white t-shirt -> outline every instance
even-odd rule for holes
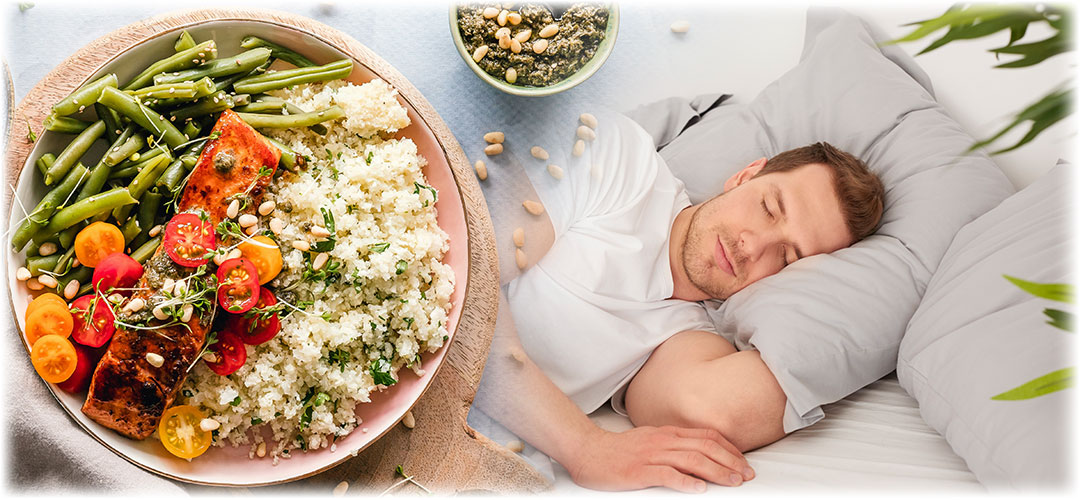
[[[633,121],[618,114],[604,118],[586,154],[571,163],[553,189],[537,189],[555,228],[555,241],[546,255],[508,286],[508,299],[520,339],[529,357],[586,413],[594,411],[626,385],[660,343],[677,333],[688,330],[716,331],[702,304],[669,298],[674,291],[669,262],[669,237],[675,216],[691,204],[681,181],[675,178],[654,148],[652,138]]]

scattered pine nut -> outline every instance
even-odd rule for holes
[[[148,234],[151,238],[155,237],[161,233],[163,229],[163,226],[159,224],[155,226],[150,229]]]
[[[59,284],[55,277],[47,274],[43,274],[37,278],[38,282],[42,285],[48,288],[56,288]]]
[[[535,53],[539,54],[544,52],[548,48],[549,44],[547,39],[540,39],[532,44],[532,49]]]
[[[325,238],[330,236],[331,234],[327,229],[323,227],[318,225],[313,225],[310,231],[313,236],[320,238]]]
[[[501,10],[497,16],[497,23],[501,26],[505,26],[508,20],[509,11],[505,10]]]
[[[525,240],[525,236],[524,229],[518,226],[513,232],[513,241],[516,247],[520,248],[524,246]]]
[[[226,261],[227,260],[231,259],[240,258],[242,255],[242,251],[238,248],[234,248],[228,252]]]
[[[253,226],[258,223],[258,219],[255,215],[251,214],[244,214],[239,217],[238,221],[239,225],[243,228],[247,228]]]
[[[550,158],[548,152],[539,146],[533,146],[530,150],[531,155],[536,158],[542,160],[546,160]]]
[[[411,429],[415,428],[416,422],[411,410],[406,412],[401,422],[406,428]]]
[[[583,125],[578,127],[577,132],[577,136],[581,139],[587,141],[592,141],[596,139],[596,135],[592,128]]]
[[[326,263],[330,256],[326,253],[319,253],[314,259],[312,265],[312,269],[316,271],[320,270]]]
[[[32,273],[25,267],[20,267],[16,272],[16,277],[18,281],[27,281],[32,277]]]
[[[520,42],[516,39],[511,39],[510,44],[510,50],[514,53],[519,53],[522,51],[522,47],[521,42]]]
[[[517,42],[523,43],[527,42],[531,38],[532,30],[530,29],[523,29],[513,36],[513,39],[519,41]]]
[[[231,218],[236,218],[239,212],[240,203],[239,200],[234,199],[228,206],[226,214],[228,218],[233,219]]]
[[[64,287],[64,296],[68,301],[73,300],[78,293],[80,286],[80,282],[77,280],[72,280]]]
[[[284,230],[285,224],[283,220],[275,217],[276,218],[272,218],[269,224],[270,230],[275,234],[280,234]]]
[[[276,204],[273,200],[264,202],[258,207],[258,211],[259,215],[266,216],[273,212],[276,208]]]
[[[77,268],[82,265],[81,264],[77,258],[73,258],[72,263],[72,269]]]
[[[546,26],[539,31],[539,36],[543,38],[549,38],[557,34],[559,30],[559,26],[557,23],[553,23]]]
[[[258,227],[257,225],[253,225],[244,229],[244,233],[249,236],[254,236],[258,231]]]
[[[539,215],[544,212],[544,208],[542,204],[538,202],[530,200],[523,201],[523,206],[527,212],[533,215]]]
[[[488,45],[485,44],[480,46],[475,49],[472,55],[473,62],[479,62],[487,54],[490,49]]]
[[[485,164],[482,160],[478,160],[474,166],[478,177],[481,181],[486,180],[488,175],[487,173],[487,169]]]
[[[302,251],[307,251],[310,249],[310,245],[308,242],[301,240],[296,240],[291,243],[293,248]]]
[[[500,11],[498,8],[492,7],[488,7],[483,10],[483,17],[486,19],[490,19],[494,18],[499,15]]]
[[[212,259],[212,260],[217,266],[221,266],[227,258],[227,254],[216,253]]]
[[[212,352],[207,352],[203,355],[202,359],[210,363],[214,363],[218,361],[217,355]]]
[[[515,347],[510,350],[510,357],[519,363],[524,364],[527,358],[526,354],[519,348]]]
[[[490,144],[483,149],[486,155],[490,156],[499,154],[503,152],[503,145],[498,143],[494,144]],[[507,71],[512,71],[512,68],[509,70]]]
[[[182,296],[186,292],[187,288],[187,281],[183,280],[175,282],[173,290],[173,295]]]
[[[518,248],[515,252],[515,259],[517,267],[522,270],[526,268],[528,263],[528,260],[526,255],[522,249]]]
[[[260,457],[265,457],[266,453],[266,444],[265,442],[261,442],[258,446],[256,451],[256,455]]]
[[[510,48],[510,40],[511,40],[509,36],[507,36],[498,39],[498,46],[503,49],[505,50]]]
[[[163,291],[169,291],[171,294],[174,289],[176,282],[173,278],[166,278],[163,283],[162,288]]]
[[[507,20],[513,25],[519,25],[522,20],[521,14],[517,12],[510,12],[507,16]]]
[[[562,179],[564,175],[564,172],[562,168],[558,166],[553,164],[548,164],[547,169],[548,173],[555,179]]]
[[[598,127],[598,122],[595,116],[589,113],[582,113],[579,118],[582,124],[594,130]]]
[[[26,285],[30,290],[35,291],[41,291],[45,286],[41,284],[37,278],[32,278],[26,281]]]
[[[510,28],[504,27],[497,30],[494,35],[496,39],[500,39],[510,37],[511,33]]]
[[[118,293],[114,293],[109,296],[108,297],[108,301],[113,304],[116,305],[121,303],[125,299],[124,296]]]
[[[504,142],[505,138],[504,132],[496,131],[486,133],[483,137],[486,142],[494,144],[496,143],[500,144]]]
[[[164,363],[164,359],[161,355],[156,353],[148,352],[145,356],[146,361],[151,365],[159,369]]]
[[[123,309],[125,311],[131,313],[139,312],[145,307],[146,303],[144,299],[138,297],[131,300]]]
[[[585,145],[584,140],[578,139],[575,143],[572,150],[572,155],[575,157],[580,157],[584,153]]]
[[[508,450],[509,450],[515,453],[521,453],[524,449],[524,445],[521,441],[517,440],[509,441],[506,446]]]
[[[53,254],[57,252],[58,248],[56,244],[52,242],[46,242],[41,244],[38,250],[39,256],[48,256]]]
[[[689,21],[681,20],[672,23],[670,26],[671,31],[675,33],[686,33],[690,29],[690,25]]]
[[[348,481],[341,481],[332,491],[333,496],[338,497],[344,496],[348,489],[349,485]]]
[[[189,322],[192,318],[193,314],[193,304],[189,303],[185,303],[182,309],[181,321],[185,323]]]
[[[216,420],[211,418],[205,418],[200,421],[200,427],[203,431],[207,432],[211,432],[218,429],[220,427],[220,423]]]
[[[507,82],[512,84],[516,82],[517,78],[517,71],[513,67],[509,67],[506,71],[505,77]]]

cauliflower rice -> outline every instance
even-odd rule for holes
[[[219,376],[199,362],[184,383],[181,397],[205,410],[220,423],[215,446],[249,444],[251,457],[266,433],[248,430],[266,428],[272,436],[267,451],[271,457],[288,456],[290,448],[315,449],[331,446],[335,438],[348,434],[361,424],[354,412],[357,404],[369,402],[371,393],[383,389],[390,375],[395,382],[402,366],[422,375],[420,354],[438,350],[447,338],[447,317],[454,284],[452,270],[440,260],[449,247],[447,235],[436,224],[435,190],[428,188],[421,169],[426,163],[411,140],[380,139],[379,134],[390,134],[409,125],[408,113],[396,100],[396,91],[379,79],[359,86],[341,81],[305,85],[273,93],[305,109],[321,109],[336,103],[346,111],[346,119],[324,123],[329,132],[323,137],[307,129],[273,130],[269,134],[308,159],[306,170],[274,180],[267,197],[278,205],[274,216],[286,223],[278,238],[284,261],[283,271],[269,285],[280,298],[294,298],[293,305],[314,302],[281,318],[281,332],[267,343],[247,347],[248,361],[230,377]],[[338,277],[301,279],[311,262],[291,246],[295,240],[311,241],[310,224],[324,225],[323,209],[332,214],[336,227],[336,242],[324,271],[337,266]]]

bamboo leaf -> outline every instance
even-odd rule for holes
[[[1028,27],[1028,23],[1024,23],[1015,25],[1010,28],[1010,37],[1009,41],[1006,46],[1011,46],[1017,41],[1023,38],[1026,33]]]
[[[1025,136],[1013,146],[993,152],[993,154],[999,154],[1016,149],[1031,141],[1041,132],[1067,116],[1071,111],[1071,89],[1053,92],[1023,110],[1014,117],[1013,121],[989,138],[978,142],[971,146],[970,151],[986,146],[996,141],[1015,128],[1028,121],[1032,122],[1031,128]]]
[[[1026,400],[1069,388],[1072,386],[1072,367],[1059,370],[1050,373],[1032,380],[1015,388],[992,397],[991,400],[1008,401]]]
[[[995,66],[997,68],[1014,68],[1031,66],[1056,55],[1068,52],[1071,48],[1066,37],[1059,33],[1054,36],[1041,41],[1017,45],[1011,45],[989,50],[997,54],[1017,54],[1023,56],[1019,59]]]
[[[1069,312],[1048,308],[1044,310],[1044,314],[1050,318],[1047,323],[1066,332],[1073,332],[1074,330],[1073,315]]]
[[[973,5],[966,8],[954,5],[939,17],[910,24],[919,26],[906,36],[887,42],[887,44],[892,44],[919,40],[941,29],[954,25],[960,25],[972,23],[981,16],[988,15],[1004,8],[1000,6],[990,5]]]
[[[1037,297],[1068,303],[1073,303],[1073,292],[1070,284],[1038,283],[1024,280],[1007,275],[1002,275],[1008,280],[1021,289]]]

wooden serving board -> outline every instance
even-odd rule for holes
[[[417,423],[411,431],[400,424],[357,456],[336,467],[293,483],[260,489],[332,490],[341,480],[350,482],[350,494],[359,489],[377,494],[401,479],[394,471],[398,465],[432,491],[443,494],[468,491],[535,492],[548,488],[548,481],[520,457],[471,429],[465,421],[480,380],[495,326],[498,301],[498,260],[492,224],[479,186],[466,157],[452,133],[425,98],[398,71],[359,42],[337,30],[308,18],[283,12],[262,10],[206,9],[169,13],[125,26],[88,44],[55,68],[26,94],[14,111],[7,138],[6,171],[9,179],[17,179],[33,146],[26,138],[26,123],[32,124],[37,133],[51,106],[74,90],[81,82],[114,55],[162,31],[207,20],[226,19],[252,19],[288,25],[324,39],[378,73],[418,110],[445,150],[463,200],[470,244],[468,284],[458,331],[438,375],[412,411]],[[5,192],[4,209],[11,210],[12,196]],[[416,486],[404,485],[402,491],[416,491]],[[191,485],[196,491],[209,488]]]

